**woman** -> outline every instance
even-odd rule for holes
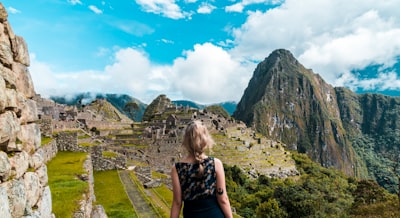
[[[193,121],[187,126],[182,144],[188,153],[184,159],[174,165],[171,170],[171,174],[173,190],[173,200],[170,217],[173,218],[178,218],[184,201],[183,216],[191,218],[202,217],[214,218],[225,217],[232,218],[232,213],[228,196],[226,190],[224,169],[221,161],[216,158],[205,156],[204,149],[212,146],[214,142],[206,127],[199,121]]]

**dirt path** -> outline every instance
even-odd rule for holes
[[[137,214],[139,218],[152,218],[159,217],[159,215],[155,213],[153,209],[146,203],[145,199],[143,199],[142,195],[135,184],[134,184],[129,175],[129,172],[125,170],[120,170],[122,171],[118,171],[121,181],[124,186],[128,196],[130,199]]]

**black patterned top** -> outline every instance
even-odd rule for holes
[[[177,171],[182,192],[182,201],[191,200],[202,199],[212,197],[210,196],[215,196],[216,184],[216,180],[215,163],[213,157],[206,157],[203,162],[204,170],[204,174],[202,178],[197,178],[196,173],[200,165],[192,163],[185,163],[181,162],[175,163],[175,168],[176,166]]]

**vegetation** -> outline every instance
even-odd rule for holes
[[[87,154],[86,153],[58,152],[57,156],[50,161],[47,165],[48,169],[48,177],[49,185],[51,190],[52,198],[52,203],[53,207],[52,210],[56,217],[72,217],[73,212],[78,208],[78,201],[82,199],[82,195],[88,191],[88,183],[81,180],[77,178],[77,176],[85,173],[83,168],[83,164],[86,158]]]
[[[135,183],[143,198],[152,209],[158,214],[163,217],[167,217],[167,215],[166,211],[163,210],[159,205],[155,205],[152,199],[150,199],[148,195],[146,193],[143,186],[142,187],[141,183],[133,172],[131,172],[130,175],[131,180]]]
[[[47,144],[51,142],[53,139],[54,138],[50,137],[42,136],[41,139],[41,144],[42,146]]]
[[[106,151],[102,151],[102,155],[103,157],[114,158],[118,156],[118,154],[114,152]]]
[[[206,111],[211,112],[215,114],[219,115],[225,118],[229,118],[230,116],[230,114],[220,105],[210,105],[212,106],[207,106],[205,109]]]
[[[135,116],[140,110],[140,108],[137,102],[132,101],[127,103],[126,103],[123,109],[123,110],[128,116],[130,118],[133,120],[135,120]]]
[[[355,150],[359,155],[361,160],[361,164],[367,168],[367,175],[364,174],[360,175],[366,179],[371,179],[377,181],[379,185],[380,185],[392,193],[398,193],[398,175],[400,175],[400,130],[394,131],[387,130],[384,136],[380,136],[372,137],[364,135],[354,139],[353,146]]]
[[[232,205],[242,217],[364,217],[366,208],[371,217],[381,215],[383,210],[392,217],[398,217],[400,213],[398,209],[398,199],[374,182],[370,180],[362,180],[358,181],[353,178],[346,176],[337,170],[324,168],[313,162],[305,154],[292,154],[302,175],[297,179],[287,179],[283,180],[270,178],[262,175],[257,180],[251,180],[236,166],[225,166],[227,189]]]
[[[128,217],[132,218],[137,216],[128,197],[125,192],[124,188],[120,181],[117,170],[110,171],[94,171],[94,188],[96,199],[96,204],[100,204],[103,206],[108,217],[119,217],[123,218]]]

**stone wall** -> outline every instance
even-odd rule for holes
[[[2,218],[27,216],[28,217],[52,217],[52,205],[50,189],[48,185],[47,169],[40,149],[41,143],[41,138],[39,126],[36,122],[38,119],[36,102],[32,99],[35,95],[33,83],[28,68],[30,64],[28,49],[24,39],[14,34],[7,19],[8,15],[3,5],[0,2],[0,128],[0,213]]]
[[[55,136],[57,147],[57,148],[59,151],[63,151],[82,152],[89,152],[89,149],[91,148],[86,147],[78,146],[78,133],[76,132],[60,132]]]
[[[92,154],[92,159],[93,167],[95,171],[101,171],[110,170],[125,169],[127,168],[126,164],[127,162],[127,158],[123,155],[117,153],[111,150],[106,150],[100,146],[94,146],[96,147],[92,147],[92,151],[91,156]],[[112,152],[116,154],[116,157],[105,157],[101,154],[105,151]]]

